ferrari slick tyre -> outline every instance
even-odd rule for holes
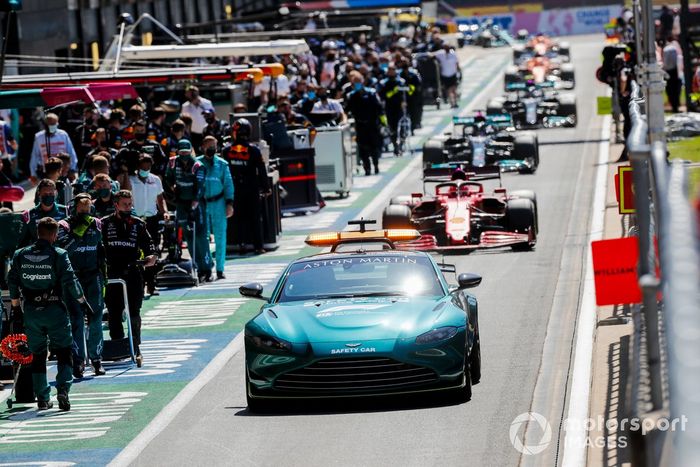
[[[393,197],[390,200],[390,205],[397,205],[412,206],[413,198],[409,195],[401,195]]]
[[[530,199],[509,199],[506,206],[506,224],[508,230],[520,233],[536,232],[536,220],[535,207]],[[526,251],[531,250],[534,245],[533,243],[529,243],[522,245],[515,245],[511,247],[514,251]]]
[[[471,380],[471,384],[474,385],[478,384],[480,382],[481,374],[481,365],[480,344],[480,340],[477,335],[476,341],[473,346],[472,350],[469,356],[469,367]]]
[[[537,233],[539,232],[538,223],[538,210],[537,197],[535,192],[531,190],[515,190],[509,193],[509,195],[514,197],[528,199],[533,202],[535,217],[535,232]]]
[[[413,228],[411,221],[411,209],[405,205],[392,204],[385,208],[382,215],[382,229],[408,229]]]

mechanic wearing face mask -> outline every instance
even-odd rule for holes
[[[160,220],[169,220],[169,215],[163,195],[164,190],[160,178],[152,173],[153,161],[150,155],[141,154],[137,174],[130,177],[131,181],[134,209],[134,214],[145,221],[147,230],[151,236],[157,255],[160,251]],[[144,279],[148,295],[158,295],[155,286],[155,268],[147,268],[144,272]]]
[[[361,160],[366,175],[370,175],[372,164],[374,165],[375,174],[379,173],[378,162],[381,153],[382,143],[380,125],[386,125],[386,117],[381,103],[375,91],[363,85],[363,77],[361,73],[353,70],[350,80],[354,89],[348,94],[346,110],[354,116],[358,154]]]
[[[57,194],[56,183],[48,179],[44,179],[39,182],[37,189],[39,200],[39,204],[23,213],[23,218],[26,225],[22,238],[19,243],[20,247],[28,246],[37,240],[37,221],[42,218],[49,217],[59,221],[66,217],[66,207],[56,202]]]
[[[195,172],[197,179],[198,194],[197,198],[201,207],[204,211],[207,219],[207,223],[214,235],[216,248],[216,254],[215,258],[217,279],[225,279],[224,272],[226,253],[227,219],[233,215],[234,187],[228,164],[225,160],[218,156],[217,141],[213,136],[206,136],[203,141],[202,147],[204,155],[197,158],[195,166]]]
[[[15,329],[25,327],[28,346],[33,355],[32,366],[32,379],[39,410],[50,409],[53,405],[50,401],[50,387],[47,382],[46,365],[48,346],[57,357],[56,389],[57,388],[59,408],[64,411],[70,410],[69,393],[72,381],[72,361],[71,348],[73,341],[70,330],[70,322],[64,301],[65,293],[73,300],[77,301],[85,314],[92,315],[91,307],[83,295],[81,287],[73,271],[67,252],[54,246],[58,231],[58,221],[48,217],[43,217],[37,221],[37,240],[31,245],[17,251],[14,256],[8,279],[12,310],[11,320]],[[21,296],[24,300],[23,307],[20,301]]]
[[[101,222],[92,216],[92,200],[88,194],[82,193],[74,198],[70,216],[59,222],[59,232],[56,245],[66,250],[75,273],[92,311],[89,315],[85,316],[83,308],[77,301],[69,297],[65,301],[69,312],[73,341],[73,377],[82,379],[85,369],[85,318],[88,323],[87,354],[96,376],[104,375],[105,371],[101,363],[103,343],[102,318],[104,305],[103,298],[104,277],[106,273],[106,265],[101,230]]]
[[[102,218],[112,214],[115,212],[113,197],[114,191],[112,182],[108,175],[104,174],[97,174],[93,179],[92,185],[94,189],[89,193],[92,195],[94,202],[95,217]]]
[[[166,173],[165,180],[175,197],[177,225],[183,229],[190,256],[195,261],[200,282],[206,282],[211,281],[212,262],[209,247],[208,227],[203,209],[198,205],[196,179],[194,168],[196,162],[192,145],[188,139],[182,139],[178,144],[178,156],[170,158]],[[195,236],[193,236],[193,223]]]
[[[154,266],[157,259],[152,241],[144,221],[132,215],[133,205],[132,192],[122,190],[114,195],[115,213],[102,219],[102,233],[107,265],[107,279],[122,279],[128,284],[127,295],[134,347],[138,367],[142,366],[143,359],[140,352],[141,334],[141,323],[140,312],[144,295],[142,267],[136,262],[143,259],[145,268]],[[122,321],[122,315],[124,308],[122,287],[108,286],[104,302],[108,308],[110,337],[115,340],[124,338],[124,329]]]
[[[164,176],[168,159],[163,151],[162,146],[157,142],[147,139],[147,123],[143,120],[138,120],[132,125],[133,131],[133,139],[128,143],[127,148],[132,151],[139,154],[148,154],[152,159],[152,166],[150,170],[152,174],[159,176]],[[130,178],[133,179],[133,172],[130,172]]]
[[[31,154],[29,166],[32,183],[36,184],[44,175],[44,165],[48,160],[50,156],[56,156],[60,153],[66,153],[70,155],[71,161],[71,171],[76,172],[78,164],[77,156],[68,133],[58,128],[58,116],[53,113],[47,113],[45,121],[45,129],[40,131],[35,134],[34,143]]]

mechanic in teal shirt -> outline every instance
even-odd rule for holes
[[[57,195],[57,189],[54,181],[48,179],[44,179],[39,182],[37,187],[40,203],[24,213],[25,230],[19,244],[21,247],[30,245],[37,240],[37,221],[44,217],[50,217],[57,221],[64,219],[66,216],[66,206],[56,203]]]
[[[207,222],[214,235],[216,248],[215,256],[217,279],[225,279],[224,272],[226,255],[227,225],[227,219],[233,215],[233,209],[234,187],[228,164],[225,160],[218,156],[217,147],[217,140],[212,136],[205,136],[202,145],[204,155],[197,158],[197,162],[195,166],[195,173],[197,178],[198,196],[199,204],[204,210]]]
[[[52,352],[57,356],[58,371],[56,378],[57,397],[60,409],[66,411],[70,409],[69,393],[72,381],[72,358],[71,351],[72,343],[71,326],[63,295],[79,302],[85,313],[91,315],[92,311],[84,296],[80,285],[75,275],[66,251],[53,245],[57,238],[58,230],[58,222],[50,217],[45,217],[37,221],[37,240],[31,245],[16,251],[8,277],[8,284],[12,308],[11,319],[17,328],[24,324],[29,350],[33,353],[32,370],[33,386],[40,410],[51,409],[50,392],[46,372],[46,363],[49,340]],[[24,297],[24,306],[20,306],[20,297]]]
[[[73,376],[82,379],[85,367],[85,354],[84,324],[86,317],[88,323],[87,352],[96,376],[104,375],[105,371],[101,363],[103,343],[102,318],[104,307],[103,291],[106,272],[106,263],[101,231],[101,222],[92,215],[93,208],[90,195],[83,193],[74,198],[70,217],[59,222],[59,232],[57,245],[67,251],[72,265],[87,300],[93,311],[93,315],[85,316],[79,303],[68,296],[66,303],[70,316],[73,339]]]
[[[194,168],[196,161],[191,143],[188,139],[183,139],[178,142],[178,155],[170,158],[166,172],[165,181],[175,194],[176,216],[178,226],[183,229],[191,257],[195,259],[196,266],[200,282],[211,281],[212,260],[209,245],[209,231],[204,210],[200,208],[197,198],[198,193]],[[192,225],[194,225],[196,238],[193,238]]]

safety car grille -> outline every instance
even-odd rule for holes
[[[359,358],[331,358],[318,361],[308,366],[279,376],[274,383],[275,388],[279,390],[295,390],[317,392],[389,391],[403,388],[409,386],[431,383],[437,380],[437,376],[433,370],[427,368],[400,362],[389,358],[371,357],[361,357]]]

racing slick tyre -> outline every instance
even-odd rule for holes
[[[486,115],[499,115],[504,113],[503,107],[504,101],[504,97],[496,97],[489,100],[486,107]]]
[[[573,121],[571,125],[565,125],[568,126],[575,127],[577,124],[577,109],[576,94],[562,94],[559,98],[559,105],[558,112],[561,116],[572,117]]]
[[[512,67],[508,67],[505,73],[504,78],[504,88],[507,90],[509,84],[514,83],[520,82],[521,80],[518,67],[513,66]]]
[[[560,76],[561,80],[565,82],[571,82],[571,88],[575,88],[575,75],[574,68],[573,64],[566,63],[561,65],[560,72],[561,70]]]
[[[526,169],[521,170],[521,173],[533,173],[537,170],[539,163],[539,152],[538,139],[535,133],[528,132],[526,133],[521,133],[517,135],[514,141],[514,147],[513,151],[516,158],[530,163],[530,167]]]
[[[563,42],[559,44],[558,49],[558,54],[562,56],[562,57],[566,57],[566,61],[570,60],[570,46],[568,42]]]
[[[411,210],[407,205],[393,204],[385,208],[382,215],[382,229],[408,229],[413,228],[411,221]]]
[[[509,193],[511,196],[522,199],[528,199],[533,202],[535,217],[535,233],[539,233],[538,220],[538,210],[537,197],[534,191],[530,190],[516,190]]]
[[[521,198],[519,199],[512,199],[507,201],[505,217],[506,223],[506,227],[509,231],[521,233],[536,232],[536,214],[535,207],[532,201],[528,199]],[[534,245],[534,242],[518,245],[513,245],[511,248],[515,251],[530,251]]]
[[[476,385],[480,382],[481,374],[481,366],[480,343],[480,339],[477,335],[476,341],[473,346],[471,352],[469,356],[469,366],[471,382],[472,385]]]
[[[513,62],[516,63],[519,61],[524,51],[522,47],[514,47],[513,50]]]
[[[392,197],[390,200],[390,205],[401,205],[405,206],[414,207],[415,203],[414,199],[412,196],[408,195],[400,195],[398,196]]]
[[[441,140],[428,140],[423,146],[423,151],[422,155],[423,159],[423,166],[426,167],[432,164],[438,164],[443,163],[447,161],[445,155],[444,146],[444,142]]]

